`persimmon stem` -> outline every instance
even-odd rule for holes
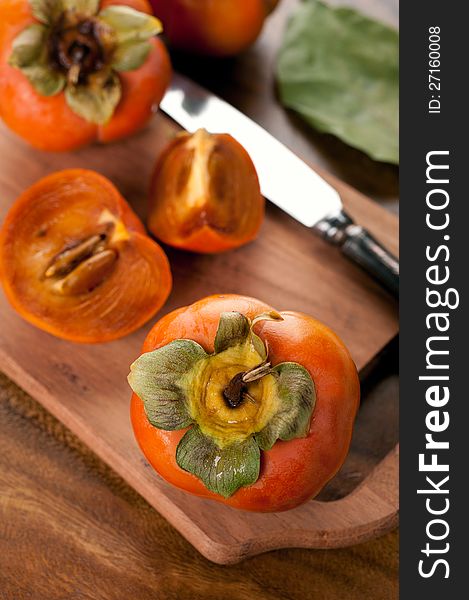
[[[265,361],[258,366],[248,371],[243,374],[242,381],[247,384],[247,383],[251,383],[261,378],[270,373],[271,369],[271,363]]]
[[[100,38],[99,28],[94,19],[88,18],[70,27],[61,22],[53,31],[50,41],[50,57],[53,65],[61,71],[66,72],[69,82],[73,84],[83,83],[88,75],[95,73],[103,68],[105,61],[105,51]]]
[[[271,363],[266,360],[259,365],[245,372],[241,372],[234,376],[223,391],[223,397],[230,408],[235,408],[239,406],[246,397],[251,401],[253,401],[253,397],[248,393],[247,388],[248,384],[258,380],[271,373]]]

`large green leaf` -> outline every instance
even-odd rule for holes
[[[396,31],[349,8],[333,8],[317,0],[304,0],[290,20],[278,60],[277,75],[281,99],[284,104],[297,112],[318,130],[336,135],[345,142],[365,152],[377,160],[398,164],[398,35]]]
[[[278,411],[263,430],[256,435],[256,440],[262,450],[270,450],[278,439],[286,441],[295,438],[304,437],[308,434],[312,412],[315,404],[315,390],[313,381],[308,371],[299,364],[291,362],[285,362],[274,367],[273,374],[277,375],[277,393],[280,401]]]
[[[193,426],[182,438],[177,448],[176,459],[179,466],[199,478],[209,490],[228,498],[240,487],[250,485],[258,480],[260,468],[260,451],[258,445],[252,437],[240,443],[233,444],[221,449],[210,439],[202,434],[198,426]]]
[[[177,430],[188,426],[192,421],[187,404],[186,392],[181,383],[182,377],[199,361],[207,356],[202,347],[194,341],[188,340],[175,340],[167,345],[148,353],[141,355],[132,365],[128,380],[131,387],[144,403],[146,414],[151,424],[158,428],[166,430]]]

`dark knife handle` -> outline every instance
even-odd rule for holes
[[[360,226],[355,224],[349,215],[342,211],[321,221],[314,227],[322,237],[331,243],[341,248],[342,252],[376,279],[396,298],[399,294],[399,260],[388,251],[368,232]]]

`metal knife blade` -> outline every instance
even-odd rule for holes
[[[397,296],[399,289],[399,261],[361,226],[355,224],[349,215],[344,212],[339,194],[310,167],[264,129],[238,110],[189,79],[179,74],[174,74],[172,83],[161,103],[161,109],[190,133],[202,128],[212,133],[229,133],[242,144],[252,158],[258,173],[262,192],[265,197],[305,226],[312,228],[329,242],[339,247],[345,255],[374,277],[392,294]]]
[[[255,164],[259,177],[262,194],[268,199],[305,226],[312,227],[319,221],[341,210],[342,204],[339,194],[306,164],[264,129],[234,107],[217,97],[189,79],[179,74],[174,74],[171,86],[160,105],[162,110],[189,132],[194,132],[202,127],[211,133],[229,133],[246,149]]]

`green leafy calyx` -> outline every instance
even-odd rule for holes
[[[22,30],[14,40],[9,60],[10,65],[22,71],[36,91],[42,96],[52,96],[64,91],[66,101],[71,110],[87,121],[101,125],[106,124],[112,117],[121,98],[121,84],[117,73],[137,69],[144,64],[151,50],[151,38],[162,31],[161,22],[154,17],[125,6],[111,5],[99,12],[100,0],[29,0],[32,13],[37,21]]]
[[[307,436],[315,400],[314,384],[307,370],[297,363],[287,362],[272,366],[269,360],[268,346],[253,330],[257,323],[267,320],[278,322],[283,320],[279,313],[272,311],[250,320],[239,312],[222,312],[214,341],[214,353],[208,353],[197,342],[187,339],[177,340],[141,356],[133,363],[129,377],[130,386],[143,402],[148,420],[154,427],[165,430],[178,430],[190,427],[179,443],[176,454],[177,465],[201,479],[208,489],[227,498],[241,487],[255,483],[259,477],[261,450],[267,451],[278,441]]]

